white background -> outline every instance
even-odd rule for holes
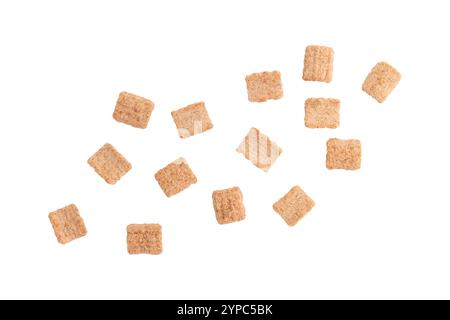
[[[450,22],[445,1],[190,1],[1,1],[0,6],[0,135],[1,142],[0,211],[0,298],[238,298],[450,298],[450,269],[449,142],[448,78],[450,49],[447,45]],[[285,150],[268,174],[258,169],[234,151],[251,126],[257,127]],[[120,91],[127,91],[152,99],[156,106],[145,131],[115,122],[111,116]],[[87,159],[106,142],[110,142],[132,163],[133,169],[114,186],[107,185],[87,164]],[[164,253],[160,256],[128,256],[126,248],[126,226],[131,223],[156,223],[163,225]],[[309,97],[332,97],[341,99],[341,127],[335,130],[314,130],[303,127],[304,100]],[[325,169],[326,140],[333,137],[361,139],[363,150],[362,169],[356,172]],[[78,206],[88,228],[88,236],[63,246],[56,242],[47,214],[72,202]],[[196,101],[205,101],[215,129],[184,141],[178,137],[170,112]],[[166,198],[153,178],[155,172],[180,156],[185,157],[197,176],[199,183],[171,198]],[[401,82],[384,104],[379,104],[361,90],[362,82],[375,63],[384,59],[403,73]],[[335,51],[334,79],[330,84],[301,81],[305,46],[312,44],[332,46]],[[248,218],[242,222],[223,226],[216,224],[211,198],[212,191],[237,185],[242,189]],[[297,183],[316,201],[316,207],[296,226],[290,229],[272,209],[272,204]],[[248,102],[244,78],[249,73],[275,70],[281,71],[285,98],[260,104]]]

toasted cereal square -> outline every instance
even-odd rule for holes
[[[87,231],[83,220],[80,215],[77,207],[73,204],[72,204],[65,207],[50,213],[49,215],[49,219],[52,225],[55,234],[59,243],[64,244],[68,243],[74,240],[82,237],[86,235]]]
[[[124,123],[130,125],[134,127],[143,129],[147,127],[151,114],[154,108],[153,102],[149,100],[139,96],[129,93],[125,92],[121,92],[117,101],[113,115],[113,117],[116,121]]]
[[[305,101],[305,115],[304,119],[306,127],[311,128],[329,128],[333,129],[338,127],[340,123],[340,101],[336,99],[310,98]]]
[[[162,228],[160,224],[132,224],[127,226],[127,241],[128,253],[133,255],[136,254],[147,254],[158,255],[162,253]]]
[[[361,144],[359,140],[352,139],[352,140],[329,139],[327,143],[326,168],[331,169],[338,169],[355,170],[360,169],[361,163]]]
[[[192,104],[171,113],[172,116],[178,130],[179,135],[181,138],[185,138],[204,132],[213,128],[213,125],[206,110],[204,102],[200,102],[198,103]]]
[[[107,143],[101,148],[91,157],[88,160],[88,164],[109,184],[114,184],[122,178],[132,167],[130,163],[110,144]]]
[[[245,219],[245,210],[243,202],[243,196],[241,191],[239,187],[235,187],[227,189],[214,191],[212,196],[213,200],[213,204],[216,216],[217,222],[220,224],[226,224],[239,221]]]
[[[304,63],[303,76],[303,80],[308,81],[312,81],[331,82],[333,75],[333,66],[334,52],[332,48],[323,46],[308,46],[305,51]]]
[[[293,226],[309,212],[313,208],[315,204],[313,200],[298,186],[294,186],[289,192],[276,202],[273,204],[273,208],[285,221],[289,226]]]
[[[282,150],[276,143],[271,141],[266,135],[262,134],[259,130],[255,128],[251,128],[244,140],[239,146],[236,151],[243,154],[245,158],[249,160],[257,167],[267,172],[281,154]]]
[[[180,158],[161,169],[155,174],[155,178],[159,184],[161,188],[167,197],[170,197],[188,188],[191,184],[195,184],[198,180],[187,163],[185,159]]]
[[[392,66],[385,62],[378,62],[368,75],[363,84],[362,89],[364,91],[371,96],[380,103],[384,102],[388,96],[395,88],[399,82],[401,78],[401,74]]]
[[[283,96],[283,92],[281,79],[281,75],[279,71],[275,71],[271,72],[267,72],[255,73],[249,75],[245,78],[247,86],[248,98],[249,102],[264,102],[270,99],[276,100],[277,99],[281,99]]]

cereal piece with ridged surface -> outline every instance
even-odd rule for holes
[[[279,71],[273,71],[269,72],[254,73],[246,76],[247,91],[248,95],[248,100],[251,102],[264,102],[271,99],[274,100],[283,98],[283,92],[281,79],[281,75]]]
[[[83,220],[80,215],[77,207],[73,204],[64,207],[49,214],[49,219],[52,225],[55,234],[59,243],[64,244],[68,243],[74,240],[82,237],[86,235],[87,231]]]
[[[340,123],[340,101],[336,99],[314,98],[310,98],[305,101],[305,116],[304,118],[305,126],[309,128],[328,128],[333,129],[338,127]]]
[[[121,92],[116,103],[115,109],[113,114],[113,118],[117,121],[130,125],[134,127],[143,129],[147,127],[150,117],[154,108],[154,104],[151,100],[126,92]]]
[[[355,170],[360,169],[361,165],[361,144],[359,140],[353,139],[348,140],[334,139],[329,139],[327,143],[326,168],[331,169],[336,169]]]
[[[133,255],[138,254],[145,254],[158,255],[162,253],[162,229],[161,225],[157,224],[132,224],[127,226],[127,241],[128,253]]]
[[[194,135],[202,133],[213,128],[213,125],[211,121],[203,101],[198,103],[192,104],[178,110],[172,112],[171,114],[178,130],[179,136],[182,138],[187,138]]]
[[[241,191],[239,187],[235,187],[227,189],[214,191],[212,196],[213,200],[213,204],[216,216],[217,222],[220,224],[226,224],[236,222],[245,219],[245,208],[243,202],[243,196]]]
[[[323,46],[308,46],[305,51],[304,63],[303,74],[303,80],[308,81],[332,82],[333,74],[333,68],[334,52],[332,48]]]
[[[361,89],[371,96],[380,103],[384,102],[388,96],[395,88],[398,84],[401,78],[401,74],[392,66],[385,62],[379,62],[371,71],[366,78]]]
[[[290,191],[275,203],[274,202],[273,208],[285,221],[289,226],[293,226],[309,212],[313,208],[315,204],[313,200],[298,186],[294,186]]]
[[[161,169],[155,174],[155,178],[163,191],[168,198],[188,188],[192,184],[194,184],[198,181],[185,159],[180,158]]]

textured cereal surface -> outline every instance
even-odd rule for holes
[[[333,129],[338,127],[340,123],[340,101],[336,99],[314,98],[310,98],[305,101],[305,126],[309,128],[328,128]]]
[[[87,232],[84,222],[80,215],[77,207],[73,204],[72,204],[65,207],[50,213],[49,215],[49,219],[52,225],[54,232],[59,243],[65,244],[81,237],[85,236]]]
[[[363,84],[362,89],[380,103],[384,102],[388,96],[395,88],[398,84],[401,78],[401,74],[392,66],[385,62],[378,62],[368,75]]]
[[[157,255],[162,253],[162,229],[161,225],[157,224],[132,224],[127,226],[127,245],[129,254],[148,254]]]
[[[298,186],[294,186],[290,191],[275,203],[274,202],[273,208],[285,221],[289,226],[293,226],[309,212],[313,208],[315,204],[313,200]]]
[[[237,149],[236,151],[243,154],[245,158],[249,160],[257,167],[267,172],[281,154],[282,150],[278,145],[270,140],[266,135],[262,134],[259,130],[255,128],[251,128],[244,140]]]
[[[171,113],[181,138],[185,138],[210,130],[213,126],[203,101],[198,103],[192,104]]]
[[[360,169],[361,165],[361,144],[359,140],[351,139],[353,140],[329,139],[327,143],[326,168],[331,169],[338,169],[355,170]]]
[[[91,157],[88,160],[88,164],[109,184],[114,184],[122,178],[132,167],[130,163],[110,144],[107,143],[101,148]]]
[[[161,188],[167,197],[170,197],[188,188],[191,184],[195,184],[197,181],[196,177],[185,160],[186,159],[181,158],[171,163],[159,171],[155,174],[155,178],[159,184]]]
[[[213,203],[217,221],[220,224],[226,224],[239,221],[245,219],[245,210],[243,202],[243,196],[241,191],[239,187],[234,187],[227,189],[214,191],[212,197],[213,199]]]
[[[281,75],[279,71],[275,71],[271,72],[267,72],[255,73],[246,76],[246,80],[248,96],[248,100],[251,102],[264,102],[270,99],[276,100],[277,99],[281,99],[283,96],[283,92],[281,79]]]
[[[303,80],[310,81],[331,82],[333,75],[333,65],[334,53],[333,49],[328,47],[322,46],[308,46],[305,51],[304,63],[303,76]]]
[[[123,92],[119,95],[113,115],[113,117],[116,121],[124,123],[132,126],[138,128],[146,128],[148,124],[151,114],[154,108],[153,102],[149,100],[139,96],[127,92]]]

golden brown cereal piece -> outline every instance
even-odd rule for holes
[[[127,226],[127,238],[128,254],[147,254],[158,255],[162,253],[162,229],[161,225],[157,224],[132,224]]]
[[[308,46],[305,51],[304,63],[303,76],[303,80],[308,81],[312,81],[331,82],[333,74],[333,65],[334,53],[333,49],[328,47],[322,46]]]
[[[159,184],[161,188],[168,198],[188,188],[191,184],[195,184],[197,181],[197,179],[184,158],[180,158],[161,169],[155,174],[155,178]]]
[[[125,92],[121,92],[117,101],[115,109],[113,114],[113,118],[117,121],[130,125],[137,128],[146,128],[152,112],[154,108],[153,102],[149,100],[139,96]]]
[[[309,128],[329,128],[333,129],[338,127],[340,123],[340,101],[336,99],[310,98],[305,101],[305,126]]]
[[[241,191],[239,187],[234,187],[227,189],[214,191],[212,197],[213,199],[213,203],[217,221],[220,224],[226,224],[239,221],[245,219],[245,210],[243,202],[243,196]]]
[[[282,149],[275,143],[270,140],[266,135],[262,134],[259,130],[255,128],[251,128],[249,132],[242,143],[236,150],[237,152],[241,153],[257,167],[267,172],[273,164],[282,153]]]
[[[270,99],[279,99],[283,97],[283,92],[281,79],[281,75],[279,71],[274,71],[272,72],[268,72],[254,73],[246,76],[246,80],[248,95],[248,100],[251,102],[262,102],[266,101]]]
[[[49,218],[54,230],[56,236],[59,243],[65,244],[81,237],[85,236],[87,232],[84,222],[80,215],[77,207],[73,204],[70,205],[55,211],[49,214]]]
[[[108,184],[114,184],[121,179],[121,177],[127,173],[132,167],[130,163],[110,144],[107,143],[101,148],[91,157],[89,158],[88,163]]]
[[[180,138],[186,138],[206,131],[214,127],[206,110],[204,102],[200,102],[198,103],[192,104],[171,113],[178,130]]]
[[[401,74],[394,68],[385,62],[378,62],[368,75],[363,84],[362,89],[364,91],[371,96],[380,103],[384,102],[388,95],[392,92],[399,82],[401,78]]]
[[[282,217],[289,226],[293,226],[309,212],[313,208],[315,204],[313,200],[298,186],[294,186],[291,190],[273,205],[273,209]]]
[[[361,144],[359,140],[351,140],[329,139],[327,143],[327,147],[326,166],[329,169],[338,169],[355,170],[360,169],[361,163]]]

